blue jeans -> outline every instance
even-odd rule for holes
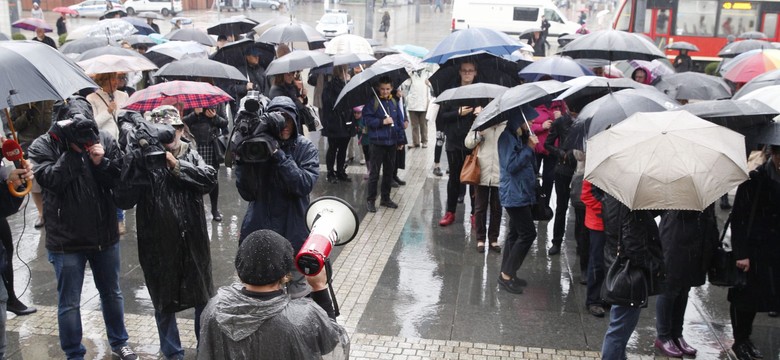
[[[604,257],[605,235],[603,231],[589,230],[590,238],[590,257],[588,262],[587,279],[587,289],[586,306],[593,305],[602,305],[601,294],[601,290],[605,275]]]
[[[630,337],[638,322],[641,310],[642,309],[628,306],[612,305],[610,312],[610,323],[604,337],[602,349],[602,360],[622,360],[626,359],[626,347]]]
[[[160,340],[160,345],[161,351],[165,356],[167,358],[173,358],[178,355],[183,355],[184,351],[181,344],[178,327],[177,326],[175,313],[160,312],[155,309],[155,318],[157,325],[158,333]],[[195,306],[195,330],[196,338],[199,342],[200,320],[201,314],[206,305]]]
[[[125,213],[123,209],[117,208],[117,218],[118,222],[121,222],[125,220]]]
[[[684,319],[684,315],[687,307],[688,295],[690,287],[684,287],[675,289],[666,289],[658,296],[656,306],[656,322],[657,338],[664,340],[672,340],[682,337]]]
[[[68,359],[83,359],[87,349],[81,344],[82,336],[82,329],[80,309],[81,294],[85,271],[86,263],[89,262],[96,288],[99,292],[103,317],[110,346],[114,350],[127,345],[128,336],[124,323],[123,295],[119,286],[120,252],[118,243],[101,251],[93,251],[73,253],[57,253],[49,252],[49,261],[54,267],[57,280],[58,300],[58,317],[60,344]]]

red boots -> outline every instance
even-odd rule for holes
[[[455,220],[455,212],[451,212],[447,211],[439,223],[440,226],[447,226],[452,224]]]

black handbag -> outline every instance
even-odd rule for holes
[[[633,265],[627,257],[621,256],[622,231],[619,231],[617,252],[615,260],[607,271],[604,280],[601,291],[601,296],[604,301],[610,304],[615,305],[627,306],[639,308],[645,306],[647,303],[650,291],[645,271],[641,268]]]
[[[217,158],[217,162],[224,163],[225,159],[225,154],[226,154],[229,141],[229,134],[222,134],[213,138],[213,147]]]
[[[543,190],[541,184],[537,178],[536,187],[536,203],[532,207],[532,214],[533,220],[538,221],[548,221],[552,219],[554,215],[553,211],[549,204],[547,197]]]

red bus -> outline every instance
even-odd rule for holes
[[[726,43],[730,34],[736,37],[745,32],[752,31],[760,31],[767,35],[769,42],[780,42],[780,32],[778,26],[780,14],[780,0],[742,1],[720,0],[621,0],[617,13],[612,25],[614,29],[632,32],[644,33],[652,39],[662,48],[666,45],[678,41],[685,41],[696,45],[702,51],[690,53],[694,61],[719,61],[717,54]],[[667,55],[672,60],[677,54],[677,50],[668,50]]]

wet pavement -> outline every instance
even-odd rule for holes
[[[394,210],[381,207],[375,214],[365,212],[365,167],[358,164],[359,153],[348,170],[353,183],[328,184],[324,179],[324,141],[316,133],[309,135],[321,150],[321,176],[311,198],[328,195],[341,197],[353,205],[363,221],[355,241],[334,251],[334,284],[341,309],[339,320],[352,335],[352,358],[431,359],[488,359],[493,358],[596,359],[609,320],[592,317],[584,307],[585,287],[580,283],[570,216],[562,253],[557,256],[545,255],[552,223],[539,223],[537,240],[518,274],[529,282],[522,295],[507,294],[496,286],[501,256],[494,253],[477,254],[468,218],[463,216],[464,208],[470,209],[469,201],[458,207],[457,222],[448,227],[437,226],[444,211],[447,178],[432,175],[434,130],[430,129],[430,147],[408,150],[406,169],[399,174],[409,184],[393,190],[392,197],[400,206]],[[16,289],[24,303],[38,307],[39,312],[29,316],[8,318],[9,359],[43,359],[64,357],[58,343],[56,315],[56,282],[45,251],[43,234],[32,226],[37,216],[34,204],[26,204],[23,211],[9,218],[17,244],[18,257],[14,259]],[[131,343],[144,360],[159,357],[157,336],[152,307],[138,261],[133,210],[127,212],[127,233],[122,239],[121,284],[125,299],[126,322]],[[685,338],[699,350],[699,359],[726,359],[732,340],[725,289],[706,285],[691,291],[685,326]],[[247,204],[238,196],[230,169],[220,169],[220,207],[225,221],[215,224],[207,214],[208,230],[211,236],[212,271],[216,287],[236,281],[233,265],[237,235]],[[413,43],[430,48],[448,32],[448,16],[434,16],[425,5],[422,25],[414,26],[413,6],[389,8],[395,20],[388,43]],[[81,303],[85,343],[90,359],[110,359],[96,288],[87,274]],[[652,299],[629,343],[630,358],[652,358],[655,333],[654,303]],[[777,319],[758,314],[752,338],[768,359],[780,359],[780,327]],[[196,345],[191,311],[182,312],[179,321],[183,343],[189,350],[186,358],[193,358]],[[319,17],[322,4],[299,5],[298,16],[312,22]],[[220,14],[206,11],[192,14],[197,24],[212,24]],[[350,12],[362,23],[362,7],[350,6]],[[263,20],[271,12],[258,10],[256,18]],[[90,23],[92,19],[72,19],[71,27],[77,22]],[[719,210],[721,219],[728,213]]]

